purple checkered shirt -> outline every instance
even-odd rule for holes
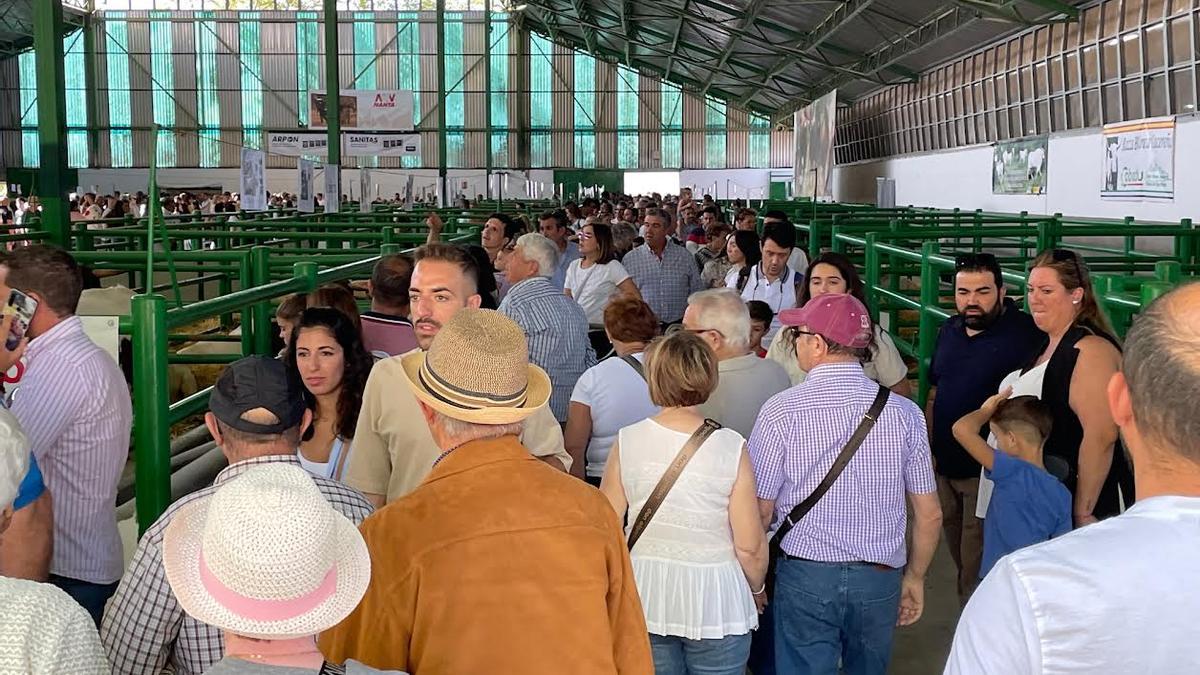
[[[878,421],[840,477],[815,507],[786,536],[781,546],[786,553],[811,560],[834,562],[870,562],[898,568],[905,566],[906,493],[924,494],[936,491],[925,419],[918,406],[910,400],[893,394]],[[779,522],[818,485],[869,408],[879,386],[865,376],[859,363],[815,366],[803,383],[770,398],[761,410],[748,443],[760,500],[775,500],[775,522]]]

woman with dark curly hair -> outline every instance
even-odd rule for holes
[[[339,480],[346,465],[362,402],[364,388],[374,361],[363,345],[361,337],[350,318],[336,309],[320,307],[305,310],[300,317],[287,350],[286,361],[291,371],[303,384],[306,404],[313,413],[313,422],[303,435],[298,455],[301,465],[313,475]]]

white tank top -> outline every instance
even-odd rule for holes
[[[650,634],[698,639],[718,639],[726,636],[744,634],[757,627],[758,617],[748,584],[735,555],[729,516],[729,500],[745,441],[741,435],[727,428],[714,432],[696,452],[675,483],[631,553],[631,562]],[[653,489],[691,434],[668,429],[650,418],[619,431],[621,480],[629,505],[630,523],[635,519]]]

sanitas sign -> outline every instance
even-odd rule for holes
[[[421,148],[420,133],[392,133],[346,133],[341,136],[343,156],[353,157],[378,156],[387,157],[410,156],[420,156]],[[272,154],[297,157],[304,156],[324,159],[328,149],[328,141],[327,134],[323,132],[268,132],[268,147]]]

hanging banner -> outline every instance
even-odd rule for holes
[[[1103,131],[1105,154],[1104,184],[1100,197],[1107,199],[1137,199],[1172,200],[1174,191],[1174,147],[1175,117],[1159,117],[1105,125]]]
[[[342,130],[353,130],[357,129],[373,131],[394,130],[410,130],[414,128],[414,115],[413,92],[408,90],[373,90],[341,90],[339,97],[339,119]],[[328,127],[326,112],[326,93],[322,90],[311,90],[309,94],[310,122],[309,129],[324,129]]]
[[[265,181],[265,155],[264,151],[245,148],[241,148],[241,167],[239,191],[240,195],[240,209],[246,211],[262,211],[267,209],[267,201]]]
[[[338,213],[340,206],[339,165],[326,165],[324,172],[324,212],[327,214]]]
[[[421,138],[419,133],[350,133],[342,134],[342,155],[353,157],[379,156],[383,157],[420,156],[421,150]],[[284,156],[322,158],[327,155],[328,145],[327,134],[319,132],[268,132],[268,146],[272,154]]]
[[[992,184],[993,194],[1039,195],[1045,194],[1048,156],[1048,137],[1042,137],[996,143],[993,147],[993,165]]]
[[[795,157],[794,166],[794,180],[797,187],[796,197],[815,199],[832,196],[832,184],[833,154],[836,126],[836,89],[818,99],[808,106],[796,112],[794,118]]]
[[[298,160],[298,198],[297,207],[300,212],[307,213],[313,213],[315,210],[315,205],[312,181],[313,183],[314,166],[312,161],[303,159]]]
[[[359,173],[359,204],[360,212],[368,214],[371,210],[371,168],[360,168]]]

